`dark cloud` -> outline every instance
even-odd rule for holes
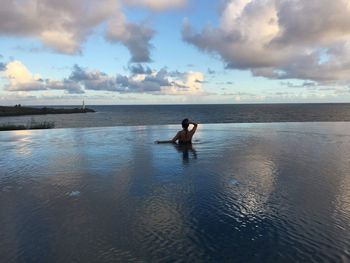
[[[8,86],[7,85],[6,90],[11,91],[27,91],[25,92],[34,91],[41,91],[48,90],[48,87],[40,81],[32,81],[34,82],[26,83],[22,83],[12,86]]]
[[[159,85],[159,87],[165,86],[169,86],[171,85],[168,79],[168,76],[162,76],[157,73],[157,75],[155,76],[147,76],[144,81],[147,82],[154,83]]]
[[[151,93],[160,92],[160,87],[161,87],[157,82],[149,81],[150,80],[137,81],[133,80],[128,77],[119,75],[118,77],[117,75],[117,82],[118,88],[117,86],[117,91],[121,93]]]
[[[75,83],[78,83],[88,90],[98,90],[115,91],[116,89],[116,79],[107,75],[106,73],[98,71],[86,71],[88,70],[82,68],[77,65],[74,65],[73,70],[70,76],[69,75],[68,81]]]
[[[129,69],[132,74],[151,74],[152,72],[151,68],[147,67],[148,66],[144,67],[140,64],[133,64],[129,66]]]
[[[79,82],[80,81],[92,79],[94,79],[94,77],[90,75],[92,74],[87,73],[84,69],[75,64],[73,67],[73,70],[70,76],[69,77],[70,80]]]
[[[142,80],[134,80],[133,75],[127,76],[118,75],[116,81],[118,86],[117,91],[124,93],[156,93],[161,91],[161,87],[171,86],[172,84],[168,81],[169,76],[167,71],[163,68],[153,75],[149,75],[153,72],[149,70],[149,74]],[[141,74],[146,74],[143,70]]]
[[[127,88],[129,85],[129,77],[121,75],[118,74],[116,78],[116,83],[121,87]]]
[[[85,92],[80,84],[74,81],[67,79],[62,80],[64,81],[51,81],[49,80],[45,83],[48,89],[53,90],[63,90],[68,93],[71,94],[81,94],[85,93]]]
[[[183,81],[186,77],[188,73],[174,72],[168,72],[166,68],[163,68],[158,71],[152,70],[148,67],[144,67],[139,64],[128,67],[131,73],[129,76],[118,74],[114,77],[99,71],[90,71],[75,64],[68,80],[73,83],[77,83],[86,90],[109,91],[123,93],[143,93],[160,94],[163,92],[162,88],[171,87],[179,88],[186,91],[192,89],[188,85],[182,84],[178,81],[174,81],[170,82],[169,79],[172,78]],[[196,80],[195,83],[202,83],[205,81]],[[74,91],[79,91],[79,89],[71,89]]]
[[[121,24],[120,21],[112,21],[109,27],[107,34],[107,39],[112,42],[119,42],[126,46],[129,50],[132,56],[130,61],[135,63],[146,62],[151,62],[150,53],[151,46],[150,41],[154,34],[154,30],[146,26],[141,24],[129,23]]]
[[[208,69],[208,74],[215,74],[216,72],[216,71],[209,68]]]
[[[125,41],[121,41],[129,50],[132,55],[131,62],[149,62],[151,61],[150,54],[150,50],[153,46],[149,43],[154,34],[154,30],[151,29],[140,25],[130,23],[126,25],[127,30],[131,33],[131,36]]]
[[[6,64],[0,61],[0,71],[4,71],[6,68]],[[3,59],[3,57],[0,53],[0,59]]]

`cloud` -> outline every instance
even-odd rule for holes
[[[167,78],[167,73],[163,68],[159,71],[153,71],[148,68],[144,68],[140,65],[132,66],[130,67],[131,75],[127,76],[119,74],[115,76],[110,76],[105,73],[95,70],[96,71],[87,70],[75,65],[71,74],[69,77],[69,80],[80,83],[86,90],[107,91],[122,93],[155,93],[160,92],[162,86],[171,85]]]
[[[112,42],[119,42],[126,46],[132,55],[131,62],[151,62],[150,53],[151,46],[150,41],[154,34],[154,30],[144,25],[140,25],[135,23],[126,22],[125,16],[120,16],[112,19],[108,22],[107,39]]]
[[[139,78],[139,80],[136,76],[132,77],[131,77],[119,75],[117,77],[117,84],[118,86],[117,91],[121,93],[151,93],[156,94],[160,92],[161,88],[161,83],[159,82],[166,82],[166,84],[168,84],[166,80],[162,79],[159,79],[155,77],[150,79],[145,77]]]
[[[65,79],[61,81],[57,80],[46,80],[44,84],[46,85],[47,89],[54,90],[62,90],[70,94],[84,94],[85,92],[82,86],[78,83],[70,80]]]
[[[152,70],[153,71],[146,74],[133,74],[129,76],[125,76],[119,75],[117,77],[118,92],[123,93],[150,93],[156,95],[207,95],[207,93],[203,90],[202,85],[204,78],[203,74],[199,72],[168,72],[164,67],[158,71]]]
[[[74,1],[42,0],[44,1],[30,0],[23,1],[5,0],[1,0],[0,19],[0,34],[10,36],[17,36],[37,38],[46,46],[55,51],[68,54],[80,53],[81,45],[92,31],[92,29],[99,25],[111,16],[115,14],[118,6],[116,1],[104,0],[98,2],[90,0],[85,1],[81,0]]]
[[[235,92],[227,93],[229,92],[225,92],[221,94],[221,95],[225,97],[233,97],[233,98],[236,102],[245,101],[260,101],[265,99],[265,96],[264,96],[257,94],[246,92]]]
[[[16,60],[7,64],[4,74],[8,81],[8,84],[4,86],[7,91],[14,92],[18,91],[25,92],[39,91],[60,90],[70,94],[81,94],[90,90],[97,91],[105,91],[119,93],[123,94],[128,93],[145,93],[157,95],[209,95],[203,90],[204,76],[201,72],[170,72],[165,68],[158,70],[153,70],[148,67],[144,67],[140,64],[130,66],[130,75],[125,75],[117,74],[113,76],[98,70],[90,70],[74,64],[72,71],[69,76],[60,80],[45,78],[38,74],[31,73],[23,63]]]
[[[207,25],[201,32],[195,31],[187,19],[183,21],[182,36],[185,41],[194,45],[203,51],[219,55],[225,63],[227,68],[249,70],[256,76],[261,76],[274,79],[297,79],[310,80],[325,84],[339,84],[350,81],[350,3],[345,0],[266,0],[227,0],[222,12],[218,26]]]
[[[136,62],[150,62],[150,57],[151,40],[154,35],[154,30],[142,23],[129,22],[123,11],[124,6],[140,7],[141,6],[149,10],[161,11],[172,8],[180,8],[185,4],[185,0],[156,1],[154,0],[101,0],[97,1],[93,0],[27,0],[23,1],[7,0],[0,0],[0,36],[7,36],[33,38],[41,41],[44,46],[56,52],[67,54],[78,54],[82,52],[82,45],[98,26],[103,25],[107,25],[106,34],[105,36],[107,40],[125,45],[129,50],[132,56],[131,61]]]
[[[130,70],[132,74],[151,74],[152,72],[151,68],[147,67],[144,67],[140,64],[131,64],[133,65],[129,66],[129,70]]]
[[[287,86],[289,88],[314,88],[318,86],[316,82],[306,81],[304,81],[304,82],[300,84],[296,84],[288,81],[289,82],[281,82],[282,87],[283,86]]]
[[[56,90],[64,90],[69,93],[74,94],[79,94],[84,92],[78,83],[73,81],[67,80],[60,81],[47,79],[43,79],[39,74],[33,74],[28,70],[26,66],[19,61],[15,60],[7,64],[4,73],[7,78],[9,82],[5,87],[5,89],[12,92],[16,91],[29,92],[33,91]]]
[[[203,89],[202,84],[204,81],[204,77],[203,73],[199,72],[195,72],[189,71],[191,72],[180,73],[180,79],[174,80],[172,83],[173,85],[169,87],[165,87],[163,90],[164,93],[172,95],[209,95],[209,93],[205,92]]]
[[[211,75],[216,73],[216,71],[209,68],[208,69],[208,74],[210,74]]]
[[[7,86],[7,90],[12,91],[27,91],[42,90],[46,90],[47,88],[43,85],[41,77],[38,73],[33,75],[20,61],[12,61],[5,66],[5,70],[4,71],[5,75],[9,80],[10,84]]]
[[[74,65],[71,73],[68,77],[61,80],[55,80],[49,79],[41,80],[40,86],[44,90],[61,90],[66,92],[70,94],[80,94],[85,93],[86,90],[100,90],[115,91],[115,78],[113,78],[104,73],[97,70],[89,71],[77,65]],[[26,86],[20,85],[21,86],[17,86],[8,90],[16,90],[29,91]],[[40,90],[39,88],[36,90]]]
[[[67,80],[74,83],[78,83],[87,90],[100,90],[115,91],[116,87],[115,78],[109,76],[105,73],[97,70],[93,71],[86,71],[88,70],[82,68],[77,65],[74,65],[73,70],[71,74]]]
[[[125,1],[128,5],[132,5],[137,6],[142,5],[146,7],[152,9],[150,10],[160,11],[168,9],[179,8],[181,8],[185,6],[187,1],[185,0],[125,0]]]

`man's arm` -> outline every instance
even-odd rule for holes
[[[176,142],[172,140],[169,140],[165,141],[154,141],[159,144],[164,143],[174,143]]]
[[[176,140],[177,142],[179,135],[179,131],[174,137],[172,140],[161,141],[157,141],[155,142],[159,144],[162,143],[176,143]]]
[[[190,132],[192,133],[190,134],[194,134],[197,128],[198,124],[192,121],[188,121],[190,122],[188,123],[193,125],[193,127]]]

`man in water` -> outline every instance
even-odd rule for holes
[[[188,145],[192,144],[192,138],[194,134],[196,131],[198,124],[188,119],[184,119],[182,122],[182,128],[184,129],[178,132],[177,133],[172,140],[164,141],[156,141],[156,143],[176,143],[177,140],[178,142],[178,144],[181,145]],[[189,131],[188,129],[189,125],[193,125],[192,129]]]

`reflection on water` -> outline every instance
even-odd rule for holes
[[[192,144],[186,145],[181,145],[175,144],[174,146],[178,152],[182,154],[182,159],[184,163],[188,163],[191,159],[197,159],[197,153],[193,145]]]
[[[287,123],[283,124],[256,124],[204,125],[197,131],[195,144],[187,146],[178,146],[170,144],[152,144],[158,138],[172,137],[178,126],[73,129],[15,132],[4,132],[0,134],[0,248],[1,262],[177,262],[350,262],[350,173],[350,123]]]

